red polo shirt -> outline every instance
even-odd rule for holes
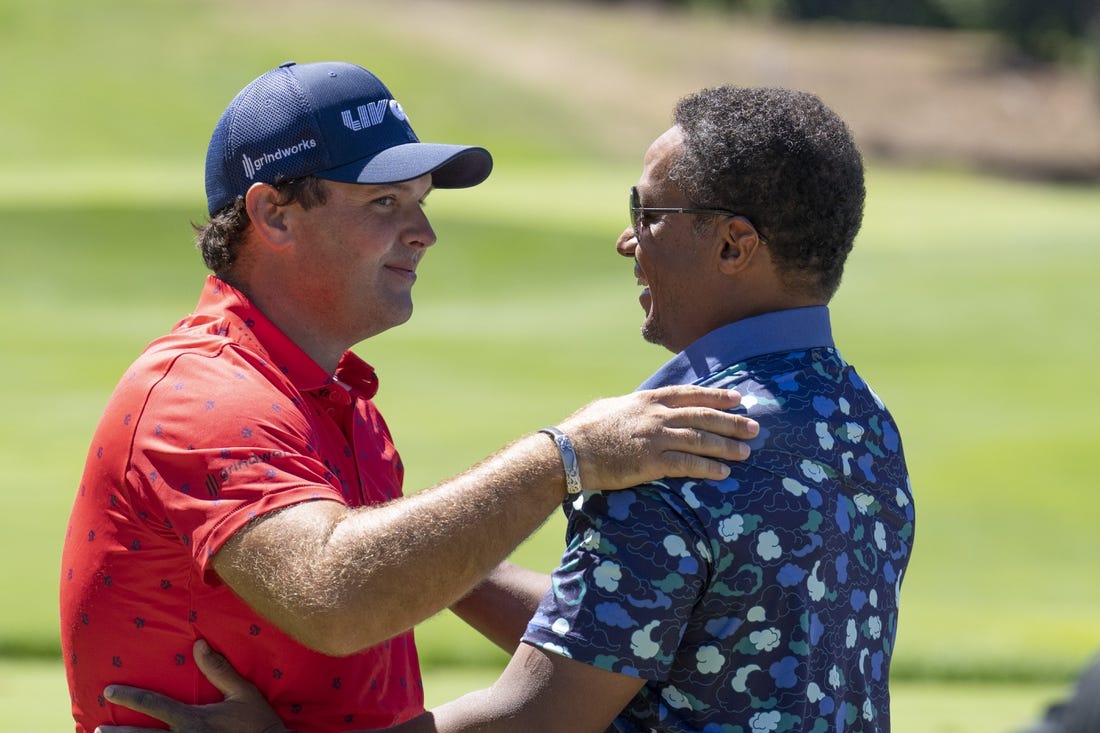
[[[211,275],[194,312],[167,335],[153,342],[127,372],[112,396],[93,439],[65,539],[60,587],[62,644],[77,731],[92,731],[98,724],[155,725],[156,721],[104,702],[101,690],[111,682],[149,687],[189,702],[212,702],[221,697],[196,668],[190,652],[194,639],[204,637],[260,688],[290,727],[315,733],[392,725],[423,711],[422,685],[411,631],[351,657],[331,658],[303,647],[241,602],[214,574],[210,560],[229,537],[256,516],[303,501],[326,498],[357,506],[379,503],[401,495],[403,469],[387,427],[371,400],[379,385],[373,368],[348,351],[332,378],[271,323],[243,294]]]

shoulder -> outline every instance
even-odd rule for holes
[[[221,443],[232,437],[234,441],[263,425],[277,425],[280,432],[299,433],[308,429],[304,417],[305,402],[284,374],[256,353],[242,348],[231,340],[214,338],[193,339],[173,334],[151,344],[123,375],[108,404],[102,423],[129,434],[146,446],[177,444],[186,446]]]

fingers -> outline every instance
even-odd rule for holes
[[[731,469],[725,461],[744,461],[750,457],[751,448],[744,440],[749,440],[759,435],[759,423],[744,416],[700,408],[682,408],[666,420],[664,431],[659,434],[660,453],[658,457],[667,477],[684,477],[705,480],[723,480],[729,476]]]
[[[712,409],[693,407],[671,409],[664,419],[664,425],[673,435],[675,440],[683,441],[682,449],[698,453],[700,448],[705,455],[728,458],[725,452],[727,445],[733,440],[751,440],[759,434],[759,424],[754,420],[746,416]],[[713,453],[707,452],[708,449],[717,451]]]
[[[206,677],[224,696],[224,701],[207,704],[185,704],[155,692],[125,685],[111,685],[105,689],[104,694],[107,700],[167,723],[175,733],[211,733],[217,731],[266,731],[272,733],[286,730],[281,721],[256,687],[239,675],[224,657],[216,652],[203,639],[194,643],[193,652],[197,665]],[[102,733],[145,733],[146,728],[118,726],[100,726]]]
[[[666,477],[683,477],[707,480],[722,480],[729,476],[730,467],[723,462],[747,460],[751,452],[748,443],[760,433],[760,425],[746,415],[729,412],[741,404],[741,395],[733,390],[704,388],[693,386],[676,386],[632,393],[626,396],[595,401],[558,425],[571,437],[576,448],[583,482],[586,487],[614,490]]]
[[[662,403],[670,407],[686,407],[690,406],[705,407],[721,410],[733,409],[741,404],[741,394],[733,389],[720,389],[703,387],[692,385],[674,385],[650,390],[649,394]]]
[[[718,427],[702,428],[695,425],[681,428],[667,425],[660,437],[660,442],[656,447],[663,451],[672,451],[692,454],[704,458],[712,458],[727,461],[743,461],[749,458],[751,451],[750,445],[746,442],[719,434],[719,428],[723,431],[729,429],[728,423],[737,423],[736,430],[747,437],[750,432],[754,435],[760,430],[755,422],[747,426],[743,420],[721,421]]]
[[[691,478],[701,480],[722,481],[730,475],[731,469],[728,464],[690,453],[686,453],[675,451],[666,451],[660,456],[665,468],[665,476],[673,478]]]
[[[651,397],[672,410],[665,423],[670,428],[690,428],[707,433],[743,440],[752,440],[759,432],[759,426],[756,421],[743,415],[733,414],[725,411],[741,405],[741,395],[734,390],[722,390],[694,387],[670,387],[652,391]],[[705,454],[742,461],[747,454],[739,458],[727,454],[728,446],[724,447],[722,442],[710,442],[710,446],[719,452]],[[703,435],[699,447],[706,448],[708,443]],[[685,444],[684,449],[694,451],[694,446]]]
[[[228,699],[234,699],[244,697],[256,693],[256,687],[240,676],[224,656],[213,650],[205,640],[199,638],[193,646],[193,653],[197,666],[207,679],[213,685]]]
[[[180,718],[185,706],[166,696],[144,689],[122,685],[111,685],[104,689],[104,697],[112,703],[132,709],[172,725]],[[110,733],[129,733],[145,729],[120,726],[100,726],[100,730]]]

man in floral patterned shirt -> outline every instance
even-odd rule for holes
[[[913,537],[913,505],[899,434],[883,403],[834,347],[826,304],[835,291],[861,219],[864,192],[861,159],[842,122],[810,94],[725,88],[695,94],[678,104],[674,126],[649,148],[641,181],[631,195],[632,226],[618,240],[618,251],[634,259],[646,316],[642,331],[647,339],[680,353],[641,387],[691,383],[739,389],[743,408],[762,425],[750,459],[722,482],[666,481],[618,494],[588,493],[567,507],[569,544],[549,591],[523,637],[527,645],[634,681],[635,693],[614,721],[622,731],[889,731],[888,669],[897,626],[899,592]]]
[[[643,337],[678,354],[641,387],[692,384],[736,388],[743,396],[741,408],[762,426],[750,457],[721,482],[670,479],[617,493],[586,492],[566,505],[568,548],[506,671],[491,689],[475,692],[396,728],[401,731],[654,731],[729,733],[889,731],[888,673],[897,628],[899,592],[913,542],[913,503],[898,430],[881,401],[834,347],[828,308],[862,218],[864,190],[861,158],[844,123],[813,95],[784,90],[723,87],[688,96],[677,105],[673,125],[646,153],[643,174],[630,199],[631,226],[618,238],[617,251],[633,260],[645,315]],[[199,664],[239,700],[256,696],[212,655],[202,651]],[[225,730],[260,730],[230,702],[220,709]],[[168,720],[179,720],[165,701],[144,699]]]

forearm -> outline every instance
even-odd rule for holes
[[[603,733],[645,682],[640,678],[618,674],[526,645],[520,644],[504,672],[491,688],[473,692],[438,707],[402,725],[388,729],[389,733],[511,733]]]
[[[349,654],[387,639],[458,601],[530,534],[567,495],[562,453],[549,437],[535,433],[522,438],[458,477],[416,494],[384,505],[352,510],[335,501],[308,502],[270,513],[235,533],[214,556],[215,571],[250,606],[307,646],[332,655]],[[638,392],[624,397],[595,401],[559,424],[576,446],[581,483],[589,489],[618,489],[670,475],[722,480],[730,472],[724,461],[746,459],[749,447],[726,436],[753,437],[756,423],[725,411],[736,406],[740,397],[734,392],[684,387]]]
[[[214,560],[217,571],[250,605],[306,645],[332,655],[348,654],[386,640],[458,601],[544,521],[566,496],[561,460],[551,439],[537,434],[523,438],[465,473],[424,491],[384,505],[349,511],[322,511],[320,507],[297,505],[233,538]]]
[[[540,601],[550,586],[550,576],[505,562],[496,568],[466,596],[451,607],[453,612],[491,641],[510,654],[514,651],[526,629],[526,625],[537,609]]]
[[[345,584],[350,592],[338,605],[347,608],[346,617],[361,624],[365,615],[373,632],[363,632],[366,639],[382,640],[410,627],[458,601],[496,567],[559,506],[565,495],[562,466],[552,442],[546,436],[536,435],[523,438],[488,460],[457,477],[398,502],[351,515],[335,530],[329,544],[334,563],[359,582]]]

